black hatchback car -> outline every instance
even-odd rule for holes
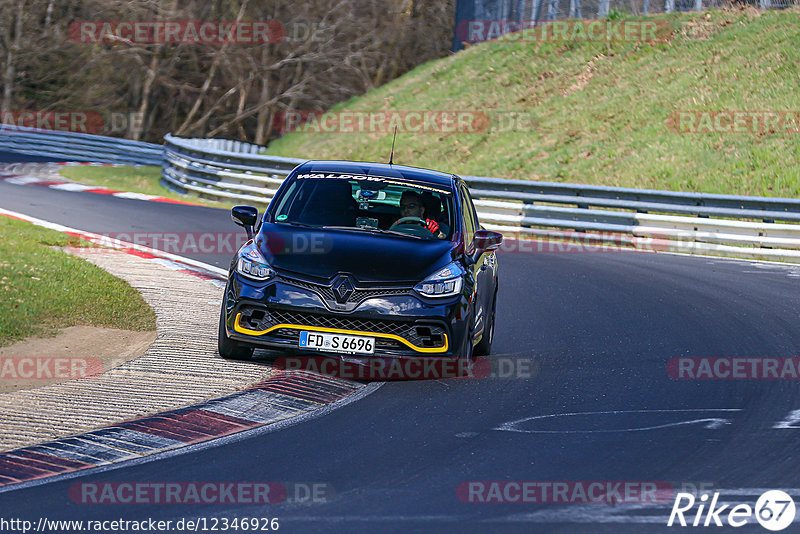
[[[481,229],[467,186],[459,176],[417,168],[364,162],[309,161],[295,168],[279,188],[257,227],[258,211],[250,206],[235,206],[232,211],[233,220],[247,230],[249,241],[238,251],[231,264],[219,322],[219,354],[228,359],[249,359],[256,347],[293,350],[312,355],[467,358],[490,353],[494,329],[497,288],[497,261],[495,252],[502,240],[502,234]]]

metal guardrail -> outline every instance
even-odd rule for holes
[[[800,262],[800,199],[704,194],[466,176],[483,226],[515,236],[565,240],[574,246],[628,246],[675,251]],[[187,139],[166,135],[164,146],[122,139],[68,132],[50,131],[4,125],[0,130],[0,150],[59,161],[74,161],[163,165],[162,184],[184,193],[193,192],[207,198],[267,205],[284,179],[303,159],[261,155],[263,147],[243,142],[219,139]]]
[[[214,139],[193,139],[179,138],[168,134],[165,138],[164,153],[164,169],[162,173],[162,182],[167,186],[182,193],[193,192],[215,200],[239,200],[261,205],[268,204],[280,184],[293,168],[307,160],[259,155],[258,153],[263,147],[243,142]]]
[[[676,192],[466,176],[483,227],[516,236],[564,240],[585,245],[621,245],[672,251],[800,262],[800,199],[794,199]],[[294,167],[306,160],[257,154],[263,147],[240,142],[210,139],[186,139],[167,135],[165,141],[163,183],[184,193],[191,191],[212,199],[241,201],[264,206],[268,204],[282,181]]]
[[[13,153],[53,161],[65,161],[153,165],[158,166],[162,165],[163,149],[162,145],[109,137],[71,132],[44,130],[16,126],[0,125],[0,151]]]

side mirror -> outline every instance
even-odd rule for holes
[[[501,245],[504,236],[498,232],[481,229],[475,232],[471,246],[472,251],[471,258],[473,262],[477,262],[481,255],[487,252],[495,250]]]
[[[258,216],[258,212],[256,208],[244,205],[237,205],[232,208],[231,213],[232,220],[238,225],[244,227],[247,233],[249,239],[253,239],[253,227],[255,226]]]

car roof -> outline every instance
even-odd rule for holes
[[[347,161],[311,160],[302,164],[295,169],[298,172],[317,172],[349,174],[358,174],[396,178],[402,178],[406,180],[420,183],[447,187],[449,189],[453,187],[456,178],[453,174],[427,169],[398,165],[391,165],[382,163]]]

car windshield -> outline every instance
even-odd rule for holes
[[[452,192],[446,187],[403,180],[398,178],[330,173],[326,174],[317,173],[297,175],[277,203],[272,220],[277,223],[295,224],[325,228],[332,228],[381,233],[388,232],[426,239],[450,239],[454,226]]]

